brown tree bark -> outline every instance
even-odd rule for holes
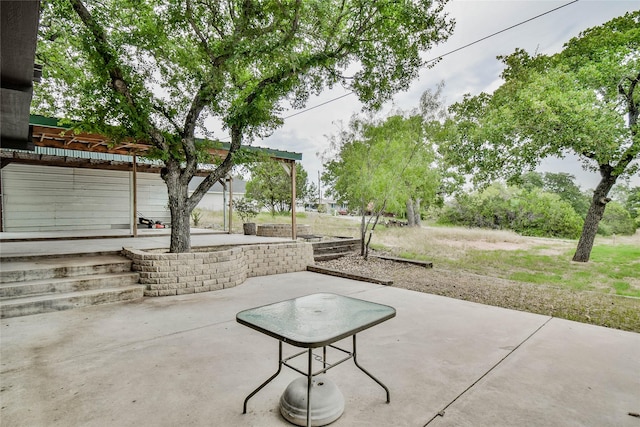
[[[409,227],[415,227],[414,218],[415,220],[413,201],[412,199],[408,199],[406,203],[406,212],[408,224]]]
[[[406,203],[407,219],[409,227],[421,227],[421,199],[408,199]]]
[[[179,163],[174,160],[169,160],[163,169],[161,175],[167,186],[168,194],[168,205],[171,215],[171,227],[170,252],[175,253],[190,252],[190,216],[191,210],[187,207],[188,195],[188,187],[180,184],[181,170]]]
[[[603,216],[607,204],[611,199],[607,197],[609,192],[617,180],[617,176],[612,175],[612,167],[601,166],[601,170],[602,178],[595,190],[590,207],[586,216],[581,234],[576,251],[573,257],[573,261],[578,262],[588,262],[590,258],[590,254],[592,250],[599,223]]]

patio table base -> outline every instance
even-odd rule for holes
[[[309,418],[311,426],[316,427],[325,426],[335,421],[341,416],[344,411],[345,405],[344,397],[334,382],[324,375],[320,375],[312,380],[310,406],[309,410],[310,414]],[[299,426],[307,426],[307,379],[304,377],[299,377],[290,383],[285,390],[280,399],[280,411],[283,417],[288,421]]]

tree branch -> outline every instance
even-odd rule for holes
[[[204,179],[188,199],[191,208],[193,209],[212,185],[227,174],[233,165],[233,158],[236,152],[240,149],[242,141],[242,126],[238,125],[231,125],[231,142],[227,155],[220,165]]]
[[[167,151],[168,147],[161,132],[152,125],[148,117],[140,108],[135,101],[130,89],[129,85],[126,81],[122,70],[117,63],[116,57],[112,54],[106,34],[102,27],[96,21],[81,0],[70,0],[72,7],[87,29],[93,37],[93,41],[92,45],[102,60],[102,65],[108,72],[111,82],[110,87],[117,93],[124,97],[127,103],[143,123],[141,123],[150,137],[152,143],[163,151]]]
[[[206,89],[204,83],[199,89],[192,101],[190,109],[184,121],[184,128],[181,134],[181,143],[185,156],[186,163],[181,173],[181,183],[186,186],[197,170],[197,150],[195,146],[195,128],[199,117],[202,111],[207,104],[207,101],[205,93]]]
[[[71,4],[85,26],[91,33],[93,37],[93,46],[102,59],[111,79],[111,87],[118,93],[124,96],[129,104],[136,109],[136,104],[130,91],[128,85],[124,80],[123,73],[119,66],[116,63],[116,59],[110,51],[109,44],[105,32],[95,20],[91,14],[80,0],[71,0]]]
[[[207,39],[202,33],[196,24],[193,18],[193,14],[191,6],[191,0],[186,0],[186,15],[189,23],[199,39],[202,46],[205,51],[213,63],[215,61],[216,57],[210,49],[208,43]]]

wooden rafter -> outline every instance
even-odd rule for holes
[[[78,132],[57,124],[57,119],[51,119],[39,116],[32,116],[32,132],[34,145],[41,147],[54,148],[65,150],[79,151],[108,154],[144,157],[152,147],[151,145],[132,138],[125,138],[117,144],[104,135],[85,132]],[[28,163],[54,166],[85,167],[100,169],[130,170],[131,162],[117,162],[106,160],[86,159],[75,156],[55,155],[50,155],[0,150],[2,166],[11,163]],[[260,151],[277,160],[283,161],[300,160],[301,154],[265,148],[249,147],[247,149]],[[145,165],[138,163],[139,172],[159,172],[162,166],[158,164],[149,164]],[[228,154],[226,146],[222,145],[209,150],[212,156],[222,158]],[[211,171],[204,167],[197,175],[204,176]]]

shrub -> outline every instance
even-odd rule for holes
[[[538,189],[534,189],[531,191],[522,191],[518,200],[521,202],[520,210],[512,227],[513,230],[523,235],[546,237],[579,238],[583,224],[583,220],[580,216],[573,208],[569,202],[563,200],[556,194],[544,192]]]
[[[253,218],[257,216],[259,212],[259,209],[255,202],[249,200],[245,198],[241,198],[243,199],[233,200],[233,204],[235,212],[239,215],[243,223],[247,223]]]
[[[570,204],[555,194],[548,193],[536,188],[529,190],[508,187],[498,184],[493,184],[481,192],[460,195],[455,201],[444,208],[438,223],[484,228],[503,229],[510,229],[524,235],[572,238],[576,238],[580,235],[583,221]]]
[[[628,210],[621,204],[615,201],[611,201],[607,205],[602,219],[599,225],[598,234],[605,235],[605,236],[614,234],[623,235],[633,235],[636,231],[637,226],[635,221],[630,215]]]
[[[196,227],[198,227],[202,216],[202,212],[200,209],[196,208],[197,209],[193,209],[191,213],[191,217],[193,222],[193,226]]]

